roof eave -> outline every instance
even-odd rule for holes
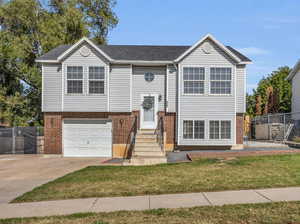
[[[177,58],[175,60],[176,63],[180,62],[184,57],[185,57],[197,47],[207,39],[209,39],[211,40],[216,44],[223,50],[233,59],[238,63],[239,63],[243,62],[235,55],[225,46],[211,35],[212,34],[208,34],[206,35],[198,41],[192,46],[184,52]]]
[[[294,67],[287,77],[286,80],[290,81],[290,80],[294,79],[293,78],[296,74],[300,68],[300,60],[299,60]]]
[[[36,59],[35,62],[38,63],[58,63],[61,61],[56,60],[52,60],[40,59]]]
[[[151,61],[141,60],[112,60],[111,63],[120,64],[127,64],[144,65],[161,65],[172,64],[173,62],[174,61],[168,60],[158,60],[160,61],[156,60]]]

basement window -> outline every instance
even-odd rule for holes
[[[183,138],[186,139],[204,139],[205,137],[205,121],[201,120],[184,120],[183,123]]]
[[[213,120],[209,122],[210,127],[209,129],[209,133],[210,139],[231,139],[231,121],[225,120],[220,121],[218,120]]]

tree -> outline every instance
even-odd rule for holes
[[[252,116],[257,115],[261,115],[264,110],[264,114],[271,113],[286,113],[291,111],[291,95],[292,97],[291,83],[286,80],[286,76],[287,77],[291,70],[289,67],[285,66],[286,67],[279,67],[278,70],[274,71],[269,75],[267,77],[263,77],[260,81],[257,88],[254,90],[253,94],[247,97],[247,113]],[[255,98],[255,107],[253,102]]]
[[[41,69],[39,65],[34,62],[36,58],[61,44],[73,44],[84,36],[95,39],[99,43],[105,43],[109,29],[114,27],[118,21],[116,16],[112,10],[115,4],[115,0],[50,0],[44,5],[38,0],[7,0],[0,3],[0,88],[4,90],[0,92],[1,101],[0,114],[0,119],[8,119],[11,125],[24,125],[26,120],[33,120],[38,124],[42,123],[41,104]],[[22,112],[13,109],[9,105],[16,100],[20,101]],[[8,116],[7,107],[14,115]]]

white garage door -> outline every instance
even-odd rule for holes
[[[64,156],[71,157],[112,157],[112,125],[111,121],[105,120],[73,120],[64,120],[63,129],[63,138]]]

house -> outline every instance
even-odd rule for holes
[[[287,78],[287,80],[291,81],[292,85],[292,113],[299,113],[300,111],[300,91],[299,87],[300,83],[300,60],[299,60],[290,73]],[[297,119],[299,119],[299,115],[297,115]]]
[[[62,154],[66,156],[86,156],[127,157],[133,147],[135,153],[144,156],[151,154],[153,140],[157,139],[164,152],[175,148],[182,149],[195,148],[200,149],[215,148],[243,148],[243,117],[245,110],[246,65],[252,61],[230,46],[225,46],[209,34],[191,46],[97,45],[87,38],[83,38],[74,45],[62,45],[50,51],[36,60],[42,66],[42,109],[44,113],[45,135],[45,153],[52,154]]]

